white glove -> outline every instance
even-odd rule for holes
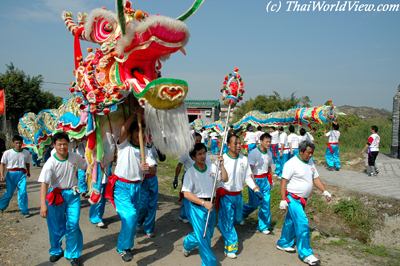
[[[331,192],[330,194],[329,192],[325,190],[326,191],[323,191],[322,195],[325,196],[325,197],[330,199],[331,198],[332,198]]]
[[[74,186],[72,187],[73,195],[75,195],[80,194],[80,190],[79,190],[78,186]]]
[[[279,206],[280,209],[282,210],[286,210],[288,206],[288,204],[286,200],[281,200]]]

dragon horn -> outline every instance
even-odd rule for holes
[[[66,11],[65,10],[62,14],[62,17],[67,28],[74,36],[75,34],[75,33],[78,29],[83,27],[85,22],[86,22],[86,18],[87,14],[85,13],[79,13],[78,16],[78,21],[79,25],[78,25],[73,21],[73,17],[72,12]],[[80,39],[84,40],[88,40],[85,36],[85,30],[83,30],[79,36]]]
[[[177,20],[184,21],[194,14],[200,7],[203,4],[204,0],[195,0],[195,1],[189,9],[184,13],[178,17],[177,16]]]

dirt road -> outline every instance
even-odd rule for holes
[[[86,200],[82,202],[82,207],[80,223],[84,238],[83,260],[85,265],[105,266],[116,265],[200,265],[200,257],[196,251],[186,259],[182,253],[182,245],[183,237],[192,230],[189,225],[181,223],[177,218],[179,206],[175,197],[160,195],[156,226],[156,238],[146,239],[141,232],[137,235],[133,261],[129,263],[124,263],[116,252],[115,247],[120,226],[119,218],[110,204],[106,205],[105,223],[109,225],[107,229],[98,229],[88,221],[89,205]],[[16,197],[14,197],[7,211],[0,215],[0,260],[2,265],[53,265],[48,260],[48,235],[46,221],[39,216],[39,194],[40,186],[36,181],[40,169],[35,168],[32,172],[32,176],[28,185],[29,205],[32,214],[31,218],[24,218],[19,214],[16,202]],[[239,236],[240,242],[238,259],[234,260],[223,257],[223,241],[217,229],[213,239],[213,247],[218,259],[222,265],[305,265],[297,258],[297,254],[289,254],[276,250],[275,245],[281,231],[275,230],[274,235],[266,236],[256,232],[254,224],[248,223],[243,226],[239,226]],[[321,250],[316,249],[315,253],[321,258],[323,265],[368,265],[365,261],[353,257],[345,252],[338,253],[331,250]],[[62,259],[55,265],[69,265],[68,261]],[[0,194],[4,193],[2,188]]]

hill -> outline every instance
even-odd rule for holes
[[[353,114],[363,119],[380,118],[384,118],[386,119],[391,117],[392,113],[385,109],[379,109],[371,107],[361,106],[357,106],[343,105],[336,108],[340,111],[348,115]]]

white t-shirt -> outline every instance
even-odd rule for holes
[[[324,135],[327,137],[328,137],[328,142],[331,143],[335,143],[339,142],[340,134],[341,133],[337,130],[331,130]]]
[[[271,137],[271,144],[278,144],[279,142],[279,132],[280,131],[276,130],[270,133]]]
[[[369,149],[371,151],[379,151],[380,138],[378,134],[374,133],[375,134],[370,135],[369,139],[368,137]]]
[[[57,187],[63,189],[68,189],[77,186],[77,169],[86,169],[86,161],[80,156],[75,153],[69,153],[67,160],[61,160],[57,158],[55,154],[50,157],[44,165],[37,182],[49,184],[53,188]]]
[[[9,149],[4,152],[2,157],[1,159],[1,163],[5,165],[6,169],[21,168],[26,169],[26,165],[27,163],[31,164],[31,155],[29,151],[23,149],[22,151],[18,152],[13,149]]]
[[[240,153],[238,158],[231,158],[226,152],[223,156],[224,162],[224,166],[228,174],[228,181],[221,184],[221,188],[222,187],[229,191],[233,192],[242,191],[245,182],[253,190],[256,186],[256,185],[253,179],[251,169],[247,158]]]
[[[286,132],[281,132],[283,133],[280,133],[279,137],[280,149],[283,150],[283,153],[289,153],[288,136]]]
[[[205,143],[208,138],[208,134],[207,131],[204,131],[200,133],[202,137],[201,143]]]
[[[125,141],[118,145],[117,146],[118,151],[118,155],[116,166],[114,172],[114,174],[121,178],[123,178],[132,181],[137,181],[142,180],[143,174],[140,168],[140,148],[134,146],[126,139]],[[155,160],[152,155],[151,151],[145,147],[145,151],[146,163],[151,167],[157,164]]]
[[[313,185],[313,179],[318,178],[319,176],[318,172],[314,164],[311,160],[307,163],[299,159],[299,156],[295,156],[288,161],[284,166],[282,174],[282,178],[288,180],[287,187],[287,191],[301,197],[308,198],[312,191]]]
[[[309,134],[307,133],[303,136],[299,135],[298,138],[299,136],[299,143],[304,142],[302,141],[307,141],[313,143],[314,140],[312,136]],[[311,140],[310,135],[312,138]]]
[[[195,164],[186,171],[182,187],[182,192],[190,192],[194,194],[200,198],[211,198],[213,190],[214,182],[217,172],[217,168],[215,164],[206,164],[207,168],[203,171],[199,170]]]
[[[272,166],[272,155],[269,148],[267,152],[262,152],[258,146],[257,148],[252,150],[249,154],[248,157],[248,161],[251,166],[253,166],[253,174],[255,175],[259,175],[263,174],[268,173],[268,168]]]
[[[297,134],[293,133],[292,133],[288,135],[288,143],[291,144],[292,149],[297,149],[299,146],[299,136]]]
[[[265,134],[264,133],[263,131],[256,131],[257,144],[258,143],[260,143],[260,139],[261,135]]]
[[[247,131],[244,140],[246,144],[253,144],[257,143],[257,136],[255,132],[253,132]]]
[[[210,138],[213,139],[218,139],[218,133],[214,132],[213,131],[210,135]]]

